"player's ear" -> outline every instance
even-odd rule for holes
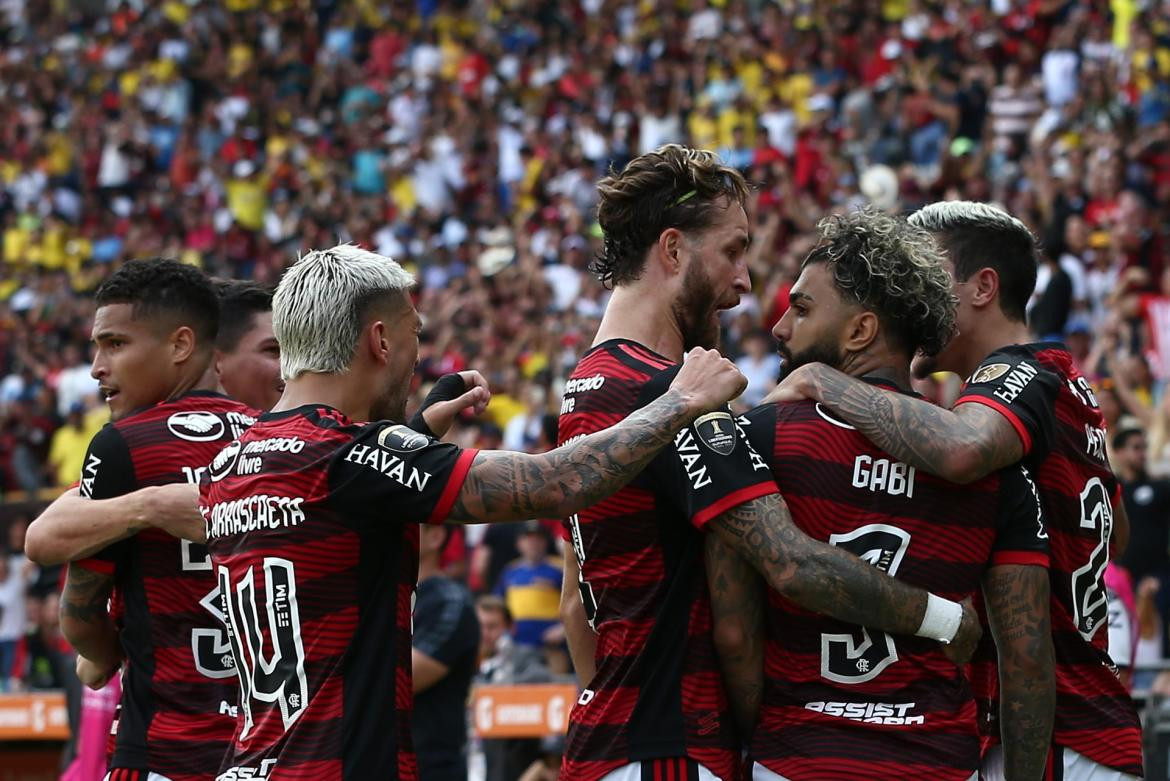
[[[999,281],[997,272],[993,268],[985,267],[975,272],[968,281],[972,288],[972,305],[976,307],[984,307],[989,305],[997,299],[999,292]]]
[[[174,363],[181,363],[187,360],[196,351],[196,338],[193,330],[188,326],[180,326],[173,331],[170,337],[170,343],[172,354],[172,359]]]
[[[877,315],[869,311],[860,311],[849,319],[843,346],[846,352],[859,353],[868,348],[877,338],[879,331],[879,323]]]
[[[366,351],[370,359],[379,366],[387,363],[390,351],[390,340],[387,326],[384,320],[375,318],[367,324],[362,333]]]
[[[656,245],[657,251],[649,262],[657,262],[662,268],[668,278],[678,274],[681,270],[683,262],[682,254],[684,250],[683,242],[686,240],[681,231],[676,228],[669,228],[662,232]]]

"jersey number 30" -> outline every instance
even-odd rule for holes
[[[821,674],[825,679],[844,684],[859,684],[872,680],[898,658],[893,637],[883,632],[872,631],[863,627],[849,633],[835,634],[826,633],[821,635]],[[848,533],[831,535],[828,543],[844,548],[892,576],[896,574],[910,542],[910,533],[888,524],[869,524]]]
[[[296,721],[308,705],[308,691],[294,568],[292,561],[275,557],[266,557],[263,564],[264,586],[263,611],[257,601],[256,568],[252,567],[232,586],[227,567],[218,567],[218,580],[231,643],[241,686],[240,698],[244,719],[241,738],[246,738],[254,727],[252,702],[279,706],[285,732]],[[270,652],[266,652],[266,644],[271,646]]]

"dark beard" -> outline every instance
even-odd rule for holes
[[[685,352],[697,346],[711,349],[719,347],[721,329],[717,309],[717,301],[709,279],[698,263],[693,260],[684,277],[682,290],[680,295],[673,305],[674,316],[680,327]]]
[[[374,401],[371,407],[371,421],[386,420],[404,424],[406,420],[405,410],[406,402],[405,394],[393,390]]]
[[[781,344],[778,349],[784,360],[782,373],[785,377],[802,365],[813,363],[822,363],[832,368],[840,370],[843,363],[844,357],[839,345],[829,339],[814,344],[799,353],[792,353],[785,344]]]

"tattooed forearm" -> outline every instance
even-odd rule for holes
[[[544,454],[530,455],[503,451],[478,453],[448,519],[454,521],[479,522],[519,520],[541,517],[567,517],[614,493],[636,476],[695,414],[675,390],[670,391],[614,426]]]
[[[1055,701],[1054,656],[1050,627],[1048,571],[1042,567],[1009,565],[990,568],[984,578],[984,590],[989,621],[997,649],[1000,686],[1000,728],[1004,748],[1005,776],[1014,779],[1042,779],[1053,728]]]
[[[881,449],[919,469],[955,482],[968,482],[978,479],[995,470],[1018,462],[1023,455],[1023,447],[1017,433],[1003,415],[980,404],[966,404],[958,411],[947,410],[925,401],[879,388],[820,364],[805,366],[812,396],[856,428]]]
[[[762,700],[764,684],[764,597],[759,576],[750,565],[716,535],[710,533],[706,538],[706,566],[711,599],[714,639],[733,714],[745,737],[752,734]]]
[[[60,623],[62,632],[79,654],[100,665],[112,666],[121,658],[121,650],[115,626],[108,612],[107,603],[113,587],[113,577],[93,572],[76,566],[70,566],[60,601]]]
[[[844,550],[813,540],[796,527],[782,498],[776,494],[739,505],[713,521],[710,528],[750,563],[776,591],[805,608],[852,623],[897,634],[914,634],[920,628],[927,601],[927,592],[896,580]]]

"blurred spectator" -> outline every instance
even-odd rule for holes
[[[767,331],[756,331],[745,336],[742,343],[745,354],[736,361],[736,365],[748,380],[748,386],[736,404],[749,408],[757,406],[776,384],[781,369],[781,359],[776,349],[775,341]]]
[[[37,568],[24,554],[24,536],[27,529],[27,521],[21,517],[9,522],[6,551],[0,551],[0,692],[10,688],[10,677],[13,671],[18,647],[29,625],[28,606],[28,587],[35,580]]]
[[[515,643],[512,634],[513,624],[510,612],[502,599],[492,594],[478,597],[475,605],[481,629],[479,681],[490,684],[537,683],[550,681],[550,676],[536,648]],[[486,766],[485,781],[510,781],[521,776],[533,763],[541,759],[542,745],[540,739],[487,739],[482,741]]]
[[[415,602],[412,658],[414,694],[413,729],[414,748],[418,758],[420,776],[438,781],[465,781],[467,774],[466,740],[467,736],[466,705],[472,679],[475,674],[480,631],[471,597],[463,585],[442,575],[439,569],[439,557],[447,538],[447,527],[424,524],[419,527],[420,543],[418,583]]]
[[[1136,584],[1150,577],[1165,585],[1170,586],[1170,480],[1149,477],[1146,469],[1147,449],[1146,433],[1137,427],[1119,430],[1113,437],[1113,467],[1120,483],[1124,504],[1130,523],[1130,541],[1119,561],[1129,572]],[[1165,625],[1170,618],[1170,587],[1161,589],[1157,607]]]
[[[563,641],[563,630],[560,625],[560,599],[563,567],[561,559],[549,557],[549,541],[547,533],[540,521],[530,521],[524,524],[516,543],[520,556],[504,568],[496,584],[495,593],[504,599],[513,620],[512,637],[516,644],[542,648],[545,644],[558,645]]]
[[[74,670],[75,656],[71,647],[61,634],[58,621],[59,599],[57,593],[52,592],[42,597],[31,597],[27,600],[29,627],[20,639],[16,647],[11,672],[17,688],[28,691],[65,689],[76,677]]]
[[[70,408],[63,425],[54,432],[50,443],[49,454],[49,464],[53,477],[53,486],[69,486],[80,479],[86,451],[90,441],[103,424],[99,421],[95,427],[86,416],[84,405],[79,400]]]

